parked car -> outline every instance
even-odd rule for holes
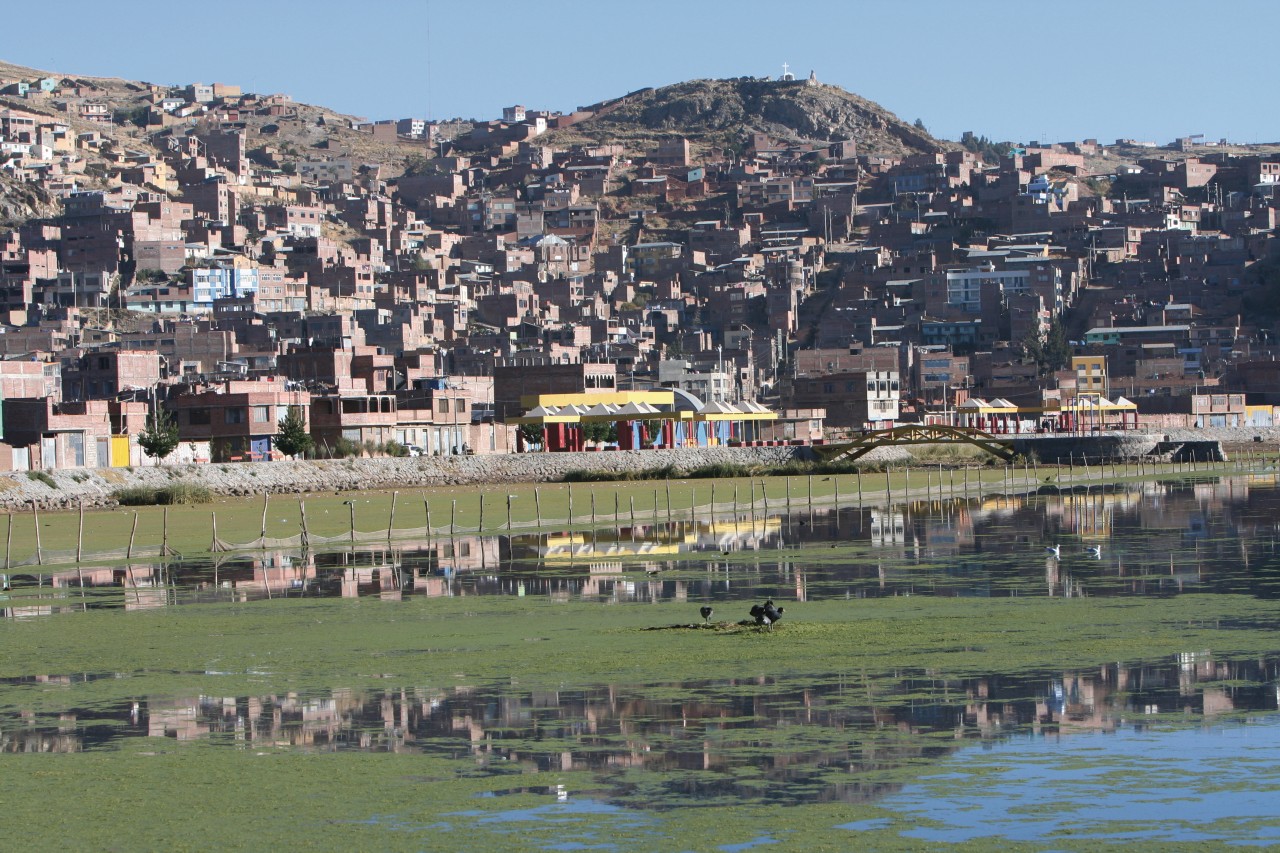
[[[405,446],[408,451],[408,455],[411,457],[417,457],[426,455],[424,449],[414,444],[406,444]]]

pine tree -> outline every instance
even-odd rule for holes
[[[148,420],[147,425],[138,437],[138,444],[149,456],[162,460],[174,451],[179,443],[179,429],[171,413],[163,409],[158,409]]]
[[[291,406],[284,417],[278,423],[278,433],[275,440],[275,447],[283,453],[292,457],[308,452],[314,445],[313,437],[307,432],[306,425],[300,407]]]

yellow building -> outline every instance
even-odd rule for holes
[[[1076,376],[1077,394],[1107,396],[1109,385],[1105,355],[1072,356],[1072,369]]]

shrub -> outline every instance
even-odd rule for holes
[[[118,489],[112,495],[121,506],[174,505],[208,503],[213,499],[213,493],[208,487],[202,484],[181,481],[162,487],[137,485]]]
[[[25,472],[29,480],[41,482],[50,488],[57,489],[58,485],[51,475],[46,472],[33,470]]]
[[[394,457],[406,457],[410,454],[408,449],[405,445],[393,440],[388,442],[383,446],[383,450],[387,456]]]
[[[115,490],[111,495],[121,506],[141,506],[158,504],[157,495],[159,490],[153,486],[130,486]]]

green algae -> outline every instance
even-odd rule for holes
[[[815,685],[839,685],[845,692],[823,698],[826,707],[857,709],[935,702],[967,676],[1085,670],[1121,661],[1174,660],[1181,652],[1211,650],[1216,660],[1273,655],[1279,616],[1270,602],[1232,595],[1185,595],[1167,599],[953,599],[914,597],[787,603],[787,619],[770,633],[732,623],[712,630],[647,630],[694,623],[697,603],[616,604],[534,597],[299,599],[183,606],[136,612],[100,611],[0,622],[0,681],[49,674],[51,681],[0,684],[0,721],[30,714],[54,720],[68,708],[84,709],[77,724],[114,723],[94,709],[147,697],[238,696],[311,691],[445,691],[486,686],[567,691],[615,684],[661,702],[703,702],[774,695]],[[870,803],[882,793],[915,781],[955,746],[955,732],[843,731],[834,726],[788,724],[743,735],[730,727],[754,717],[729,712],[715,730],[695,733],[747,765],[718,770],[640,768],[617,773],[547,773],[525,763],[471,755],[334,753],[213,739],[187,745],[154,737],[68,756],[0,755],[0,805],[9,820],[31,821],[71,790],[95,806],[60,819],[49,842],[72,848],[352,846],[358,849],[548,849],[559,843],[614,844],[623,849],[702,849],[774,838],[779,849],[912,849],[927,845],[900,835],[911,823]],[[485,729],[511,753],[607,753],[629,743],[629,735],[606,733],[590,744],[553,731],[534,737],[495,724]],[[789,788],[782,803],[762,765],[777,753],[839,752],[856,756],[856,767],[819,766]],[[563,811],[547,793],[496,794],[513,786],[593,792],[622,811]],[[1148,726],[1176,726],[1185,716],[1174,712],[1143,718]],[[655,752],[679,737],[650,731],[645,736]],[[798,712],[803,705],[792,695],[772,706]],[[856,802],[819,802],[833,788]],[[841,824],[883,822],[855,832]]]

